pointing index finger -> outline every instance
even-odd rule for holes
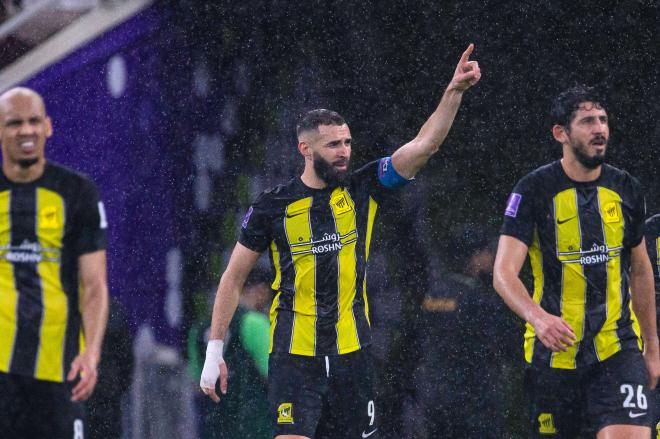
[[[460,62],[462,64],[466,63],[468,61],[469,57],[472,52],[474,48],[474,44],[472,43],[470,43],[470,44],[466,50],[463,53],[461,57]]]

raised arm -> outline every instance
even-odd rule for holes
[[[79,266],[82,289],[80,300],[80,310],[82,317],[83,328],[85,339],[85,348],[72,362],[67,378],[70,382],[80,376],[80,380],[72,390],[72,401],[84,401],[90,397],[95,387],[97,380],[97,367],[100,360],[102,345],[107,323],[109,302],[108,293],[106,267],[106,250],[101,250],[84,254],[79,257]]]
[[[575,336],[570,326],[560,317],[548,313],[531,298],[526,288],[519,277],[520,270],[525,260],[528,249],[527,245],[514,237],[503,235],[500,238],[494,267],[493,286],[511,310],[533,326],[537,337],[546,347],[554,352],[567,351],[567,346],[571,346],[575,340]]]
[[[229,325],[239,302],[241,292],[246,279],[261,254],[253,251],[238,242],[233,251],[226,269],[221,278],[216,294],[213,311],[210,336],[206,354],[206,358],[200,382],[200,386],[205,394],[209,395],[216,403],[220,400],[214,389],[219,375],[221,381],[220,388],[222,393],[226,393],[227,387],[227,368],[222,355],[223,343]]]
[[[409,179],[415,176],[418,171],[422,168],[434,153],[436,153],[448,134],[461,102],[463,93],[478,82],[481,76],[477,61],[469,61],[469,57],[475,46],[471,43],[462,55],[456,68],[452,79],[444,93],[437,108],[424,124],[415,138],[395,151],[391,158],[395,170],[403,177]]]
[[[655,389],[660,373],[660,353],[656,324],[656,310],[653,271],[646,249],[644,238],[640,244],[632,249],[631,256],[631,267],[630,280],[632,305],[639,322],[642,337],[644,344],[644,357],[649,377],[649,386]]]

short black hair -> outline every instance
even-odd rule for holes
[[[555,98],[552,105],[551,114],[551,123],[554,125],[560,125],[568,128],[574,117],[580,105],[585,102],[591,102],[595,104],[597,108],[604,108],[605,104],[603,98],[594,87],[588,87],[581,84],[564,91]]]
[[[335,125],[340,126],[346,124],[344,118],[336,112],[328,109],[315,109],[306,113],[299,122],[296,127],[297,136],[300,137],[301,133],[312,130],[318,130],[319,125]]]

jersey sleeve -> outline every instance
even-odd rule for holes
[[[516,238],[524,243],[529,247],[532,243],[535,225],[534,211],[538,201],[535,192],[534,181],[530,176],[526,176],[518,182],[509,196],[507,202],[504,214],[504,218],[500,233],[506,235]]]
[[[631,247],[635,247],[640,244],[641,241],[644,236],[646,212],[646,202],[643,188],[640,182],[633,177],[631,177],[632,181],[633,195],[633,200],[634,204],[632,209],[630,235],[630,243]]]
[[[266,192],[258,197],[256,201],[249,207],[243,219],[238,241],[247,248],[260,253],[267,249],[272,239],[271,220],[271,216],[273,210]]]
[[[376,202],[380,204],[387,201],[398,193],[398,189],[406,185],[411,181],[399,175],[392,165],[391,157],[385,157],[366,164],[361,168],[357,170],[354,174],[358,180],[358,184],[365,186]]]
[[[100,198],[96,186],[89,180],[83,178],[77,202],[78,207],[76,221],[78,229],[77,238],[77,249],[78,255],[106,249],[107,245],[107,222],[104,205]]]

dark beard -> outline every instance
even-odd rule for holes
[[[584,145],[580,144],[576,146],[575,144],[571,144],[571,147],[579,163],[581,163],[585,168],[590,169],[596,169],[604,163],[605,159],[605,152],[601,155],[595,155],[592,157],[588,156],[584,151]]]
[[[314,169],[318,177],[322,179],[330,188],[339,187],[344,187],[348,185],[351,176],[350,167],[350,161],[347,161],[347,171],[337,171],[333,165],[315,153],[313,155],[313,163]]]
[[[18,163],[21,168],[26,169],[36,164],[39,160],[39,158],[31,158],[29,159],[24,159],[18,160]]]

